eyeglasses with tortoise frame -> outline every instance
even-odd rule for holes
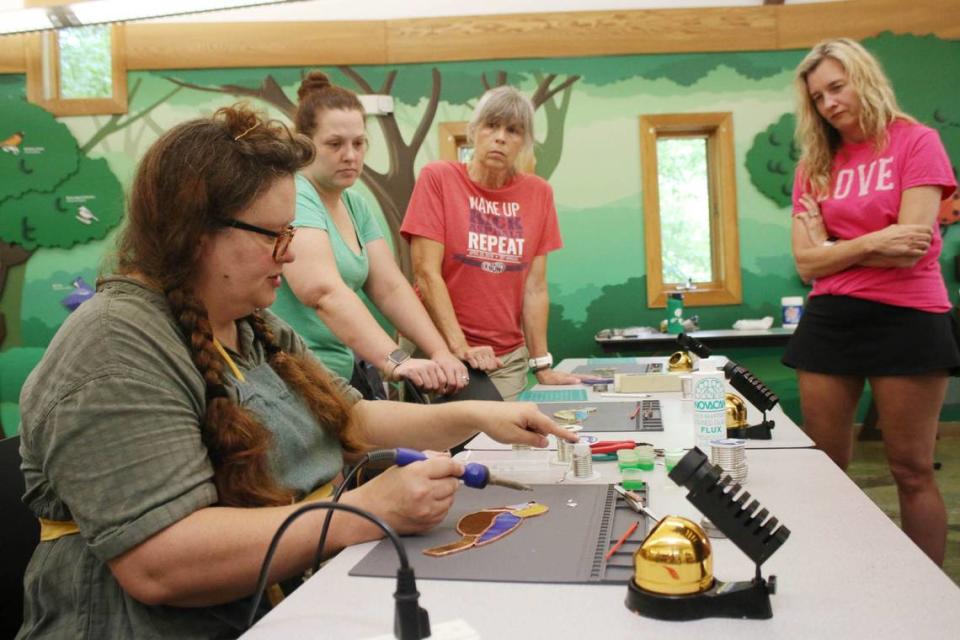
[[[279,232],[274,231],[236,220],[222,221],[221,226],[236,228],[274,238],[273,259],[278,262],[285,254],[294,236],[296,229],[293,225],[289,225]]]

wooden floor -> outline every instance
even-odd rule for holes
[[[942,423],[935,458],[941,467],[936,471],[938,483],[948,511],[948,538],[944,570],[960,587],[960,423]],[[848,470],[849,477],[893,520],[899,523],[898,503],[896,489],[885,460],[882,441],[859,442],[855,444],[854,458]]]

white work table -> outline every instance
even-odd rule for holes
[[[771,597],[774,618],[767,620],[708,619],[688,622],[666,622],[640,617],[624,607],[626,586],[417,580],[421,606],[427,608],[433,625],[461,618],[483,638],[611,638],[670,637],[783,639],[792,638],[947,638],[960,629],[960,589],[913,544],[823,453],[813,449],[749,450],[746,489],[793,533],[762,568],[763,576],[777,575],[777,593]],[[349,577],[348,572],[376,543],[346,549],[243,636],[248,639],[317,637],[342,639],[388,637],[393,629],[395,579]],[[659,515],[683,515],[699,522],[699,513],[685,498],[687,490],[673,484],[659,466],[650,479],[650,508]],[[749,580],[755,571],[751,561],[728,540],[714,540],[714,575],[722,581]],[[514,454],[509,451],[476,451],[459,454],[469,460],[483,462],[494,468]],[[595,464],[602,472],[601,482],[616,480],[618,473],[614,463]],[[548,473],[541,478],[546,483],[559,477]]]
[[[586,392],[586,399],[577,403],[584,406],[606,403],[633,403],[646,399],[660,401],[664,430],[660,432],[628,430],[622,431],[589,431],[589,425],[585,426],[583,433],[597,437],[602,440],[635,440],[648,442],[658,448],[691,448],[695,441],[692,401],[683,399],[680,392],[651,393],[642,398],[624,394],[602,393],[594,391],[591,385],[565,386],[554,386],[537,384],[530,391],[554,391],[565,392],[580,388]],[[814,445],[813,441],[784,413],[779,403],[766,415],[775,422],[771,440],[746,439],[746,449],[808,448]],[[556,368],[561,371],[570,372],[589,364],[595,368],[615,368],[619,365],[661,363],[666,371],[667,357],[637,357],[633,358],[568,358],[560,362]],[[500,444],[482,433],[467,444],[467,450],[510,450],[510,445]],[[762,413],[747,401],[748,422],[752,425],[762,421]],[[549,415],[548,403],[540,407]],[[737,393],[727,381],[727,390]],[[624,409],[624,423],[629,411]],[[565,400],[564,407],[570,403]]]

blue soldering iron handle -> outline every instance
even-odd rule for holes
[[[405,466],[414,462],[426,460],[427,456],[423,452],[406,448],[397,448],[395,462],[399,466]]]
[[[465,465],[465,470],[461,479],[465,485],[472,488],[481,489],[487,486],[490,477],[489,470],[486,466],[478,463],[469,463]]]
[[[461,479],[467,487],[481,489],[487,486],[489,479],[489,469],[484,465],[477,463],[469,463],[465,465],[465,471]],[[406,448],[397,448],[395,463],[399,466],[403,466],[418,461],[426,460],[427,456],[420,451]]]

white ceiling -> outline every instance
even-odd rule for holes
[[[478,0],[471,3],[460,0],[416,0],[412,2],[399,0],[306,0],[281,5],[258,7],[191,15],[160,20],[193,22],[206,21],[299,21],[369,20],[470,15],[548,12],[708,7],[712,8],[763,5],[763,0]],[[0,11],[21,8],[24,0],[0,0]],[[838,1],[843,0],[784,0],[789,4]],[[126,0],[126,4],[138,3],[154,4],[159,0]]]

